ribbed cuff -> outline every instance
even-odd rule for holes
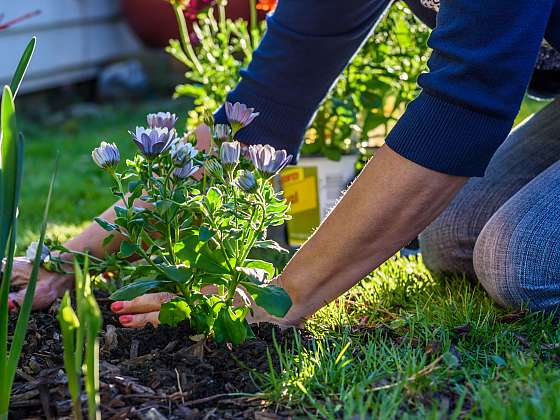
[[[497,118],[456,105],[442,99],[423,92],[408,107],[405,113],[390,133],[386,141],[387,145],[393,150],[402,156],[420,165],[433,170],[451,175],[473,177],[483,176],[487,166],[496,150],[507,137],[513,125],[513,121]]]
[[[292,163],[296,162],[299,156],[299,151],[304,138],[304,134],[313,115],[315,110],[305,110],[276,103],[264,97],[254,93],[248,82],[242,80],[235,90],[229,93],[227,100],[233,103],[239,102],[255,109],[260,115],[248,126],[240,130],[237,136],[238,141],[248,144],[268,144],[278,149],[285,149],[288,153],[293,155]],[[227,124],[227,119],[224,106],[222,106],[213,114],[217,123]]]

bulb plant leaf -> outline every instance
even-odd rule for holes
[[[36,38],[37,37],[33,36],[27,45],[22,55],[18,64],[11,80],[10,87],[13,94],[14,98],[16,97],[34,52],[36,44]]]
[[[10,282],[15,250],[16,232],[16,215],[22,176],[23,158],[23,144],[24,140],[22,135],[16,135],[17,129],[14,104],[11,89],[6,85],[3,91],[1,107],[2,153],[1,161],[2,165],[0,185],[1,213],[3,223],[0,227],[0,251],[5,258],[0,295],[0,379],[0,419],[7,418],[11,391],[18,363],[22,350],[32,306],[41,260],[41,252],[36,254],[23,302],[20,308],[18,317],[10,348],[8,350],[8,303]],[[43,245],[46,232],[48,214],[56,177],[57,162],[52,176],[45,207],[38,246],[39,250]]]
[[[75,417],[78,419],[82,418],[81,396],[82,390],[80,378],[84,376],[85,389],[87,396],[87,403],[88,419],[93,420],[100,419],[99,398],[99,344],[98,335],[102,327],[102,316],[92,291],[90,277],[88,272],[89,260],[87,256],[83,268],[74,260],[76,311],[72,308],[70,294],[67,290],[63,299],[57,316],[63,337],[64,364]]]
[[[0,215],[1,219],[0,230],[0,259],[2,266],[2,275],[0,286],[0,420],[7,419],[12,386],[26,330],[37,277],[38,262],[36,258],[33,267],[34,274],[29,280],[28,289],[18,318],[10,349],[8,345],[8,306],[10,284],[16,240],[16,220],[23,165],[23,135],[17,131],[16,112],[14,100],[21,84],[35,47],[36,40],[33,36],[20,60],[12,79],[11,86],[3,86],[0,107]],[[43,222],[43,239],[52,187],[52,181]]]

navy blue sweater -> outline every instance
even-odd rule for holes
[[[491,157],[508,135],[525,93],[543,38],[560,51],[560,0],[442,0],[436,26],[428,42],[433,51],[429,63],[430,71],[419,78],[421,93],[409,106],[386,140],[388,146],[401,155],[425,167],[453,175],[482,176]],[[268,29],[248,68],[242,72],[242,81],[228,96],[228,101],[239,101],[256,108],[262,115],[251,125],[239,132],[239,139],[249,144],[263,143],[286,149],[297,156],[306,129],[319,105],[340,73],[370,33],[388,6],[387,0],[280,0],[276,12],[268,18]],[[217,121],[225,121],[224,109],[219,109],[216,114]]]

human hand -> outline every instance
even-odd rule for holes
[[[67,289],[71,287],[73,279],[73,275],[67,275],[48,271],[40,267],[33,302],[32,309],[37,310],[48,308],[57,298],[62,296]],[[14,293],[10,293],[8,302],[10,311],[14,310],[23,303],[26,291],[26,287],[31,276],[33,266],[25,257],[18,257],[14,259],[11,280],[12,286],[21,288]]]
[[[170,293],[162,292],[142,295],[130,301],[116,301],[111,305],[111,309],[115,314],[119,315],[119,321],[124,327],[131,328],[142,328],[149,324],[155,327],[159,326],[159,315],[161,306],[171,300],[176,296]],[[286,319],[274,317],[252,302],[252,312],[247,317],[247,321],[251,324],[255,324],[265,322],[275,324],[284,327],[300,326],[296,323],[290,322]],[[216,293],[215,286],[208,286],[201,291],[204,293]],[[237,302],[241,304],[242,300],[241,296],[237,295],[234,299],[234,304]]]

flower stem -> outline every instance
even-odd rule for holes
[[[189,34],[182,7],[179,5],[174,5],[173,7],[178,24],[181,38],[181,43],[184,49],[188,55],[194,66],[197,72],[201,75],[203,75],[204,71],[200,62],[197,57],[191,42]]]

